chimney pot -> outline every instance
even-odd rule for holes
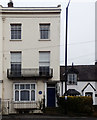
[[[10,0],[9,4],[8,2],[8,7],[13,7],[13,3],[12,0]]]

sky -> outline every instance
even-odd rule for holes
[[[86,65],[94,64],[95,60],[95,1],[97,0],[71,0],[69,7],[68,17],[68,65],[71,65],[72,63],[72,62],[76,65]],[[66,16],[65,11],[69,0],[12,0],[14,4],[14,7],[48,7],[46,6],[54,7],[60,4],[61,4],[61,10],[62,8],[61,14],[61,18],[60,35],[60,47],[61,45],[60,54],[60,63],[61,65],[65,65],[64,63],[65,57],[64,52],[65,54],[65,47],[64,49],[65,41],[65,28],[66,20],[65,22]],[[0,5],[4,6],[2,7],[7,7],[7,2],[8,4],[9,0],[0,0]]]

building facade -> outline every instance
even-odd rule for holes
[[[41,101],[42,103],[43,98],[45,98],[45,106],[48,107],[55,107],[56,105],[56,86],[60,79],[60,13],[61,11],[60,6],[56,7],[31,7],[29,8],[15,7],[9,5],[9,7],[4,7],[0,6],[0,96],[2,99],[2,113],[5,114],[11,113],[15,113],[26,110],[29,112],[33,111],[33,109],[35,109],[39,108]]]
[[[76,95],[87,96],[91,96],[93,99],[93,105],[97,105],[97,63],[94,65],[80,65],[68,66],[67,71],[68,71],[67,78],[67,91],[68,95],[74,96]],[[63,80],[63,86],[65,86],[65,81],[64,83],[65,79],[64,75],[65,71],[65,67],[63,66],[61,66],[60,69],[60,75],[61,83]],[[64,95],[65,91],[63,88],[63,93]]]

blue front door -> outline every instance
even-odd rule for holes
[[[47,107],[55,107],[55,88],[47,88]]]

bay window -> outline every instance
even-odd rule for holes
[[[36,88],[35,84],[32,84],[28,83],[30,84],[26,83],[28,84],[24,83],[25,84],[21,83],[17,84],[18,83],[14,84],[14,97],[15,99],[13,100],[18,101],[22,101],[20,102],[25,101],[25,102],[28,101],[35,101],[35,86]]]

